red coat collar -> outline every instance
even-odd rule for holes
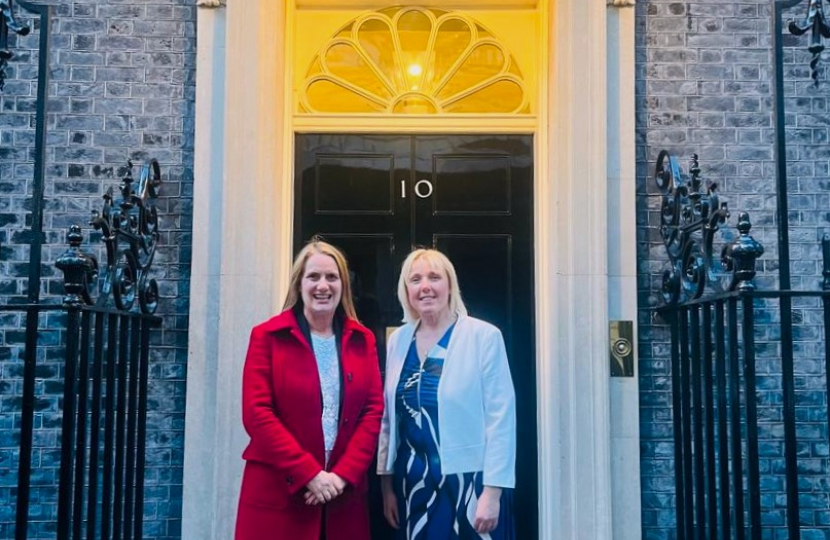
[[[287,309],[263,323],[263,329],[268,332],[277,332],[284,330],[299,329],[299,324],[293,310]]]
[[[300,330],[299,324],[293,309],[287,309],[263,323],[264,330],[268,332],[278,332],[286,330]],[[354,319],[347,317],[344,322],[343,329],[344,340],[354,331],[362,332],[362,326]]]

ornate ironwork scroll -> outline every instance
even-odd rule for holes
[[[804,22],[800,25],[793,20],[789,21],[788,28],[791,34],[798,36],[804,35],[807,31],[811,31],[810,43],[808,50],[812,55],[810,64],[811,70],[811,76],[816,87],[819,87],[818,72],[818,67],[820,60],[821,54],[825,47],[822,42],[822,38],[830,38],[830,26],[828,26],[823,5],[823,0],[809,0],[808,12]]]
[[[728,204],[720,201],[717,192],[717,184],[709,182],[704,188],[697,154],[693,155],[689,169],[689,179],[684,178],[677,158],[664,150],[659,154],[655,174],[655,181],[663,196],[660,232],[670,260],[670,268],[663,273],[662,292],[664,301],[671,305],[684,300],[700,298],[709,287],[717,292],[737,289],[746,290],[753,288],[754,268],[755,259],[763,253],[763,248],[748,235],[751,226],[747,213],[741,213],[738,227],[741,235],[735,243],[724,245],[719,262],[714,259],[714,244],[716,233],[729,217]]]
[[[65,274],[67,296],[63,302],[105,305],[111,295],[117,309],[124,311],[132,310],[137,299],[140,311],[147,314],[155,313],[158,302],[158,284],[149,276],[159,236],[157,211],[154,202],[158,195],[161,179],[159,163],[155,159],[141,167],[137,187],[133,175],[133,163],[129,162],[120,187],[121,199],[116,205],[112,186],[104,195],[104,205],[101,212],[94,211],[91,225],[102,232],[102,239],[106,247],[107,265],[100,269],[93,256],[80,252],[81,235],[79,228],[71,228],[68,236],[71,248],[58,260],[58,265]],[[97,300],[93,300],[92,289],[96,280],[99,284]]]
[[[8,42],[10,31],[21,36],[25,36],[29,34],[31,30],[29,26],[21,24],[16,21],[14,10],[14,0],[0,0],[0,93],[4,89],[7,76],[6,69],[8,63],[13,57],[13,53],[10,51]]]

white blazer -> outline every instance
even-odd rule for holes
[[[502,334],[495,326],[473,317],[461,316],[457,322],[450,339],[438,388],[438,422],[440,437],[439,454],[443,474],[483,471],[483,485],[510,488],[515,487],[516,432],[515,396]],[[384,393],[385,405],[379,441],[378,460],[378,475],[392,475],[399,442],[396,412],[396,393],[403,366],[417,325],[409,322],[392,333],[387,345],[386,378]]]

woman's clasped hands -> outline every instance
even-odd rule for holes
[[[343,493],[348,483],[335,473],[322,470],[306,485],[307,489],[304,495],[306,504],[311,505],[324,504],[330,502]]]

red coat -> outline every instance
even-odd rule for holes
[[[243,373],[243,425],[252,439],[242,456],[247,461],[243,477],[236,528],[235,540],[319,540],[322,525],[326,526],[327,540],[370,540],[367,500],[367,471],[376,450],[383,408],[382,390],[375,339],[370,331],[355,321],[347,318],[343,326],[341,355],[341,406],[337,439],[330,457],[329,469],[347,481],[349,485],[344,493],[326,505],[306,506],[303,497],[306,484],[323,469],[325,449],[322,428],[322,399],[317,365],[312,349],[303,335],[293,312],[288,310],[253,329]]]

